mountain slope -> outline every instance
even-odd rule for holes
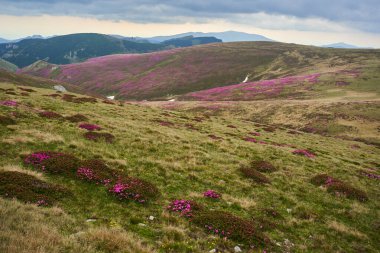
[[[0,44],[0,57],[15,64],[20,67],[24,67],[33,63],[39,60],[46,60],[51,63],[60,64],[65,64],[73,62],[79,62],[92,57],[121,53],[139,53],[156,51],[164,49],[165,46],[157,44],[147,43],[139,43],[131,41],[118,39],[111,36],[100,34],[74,34],[54,37],[47,39],[26,39],[16,43],[8,44]]]
[[[9,71],[14,72],[18,70],[18,67],[15,65],[0,58],[0,69],[6,70]]]
[[[323,47],[332,48],[340,48],[351,49],[360,48],[357,46],[353,45],[342,42],[338,42],[340,43],[336,43],[325,45],[321,46]]]
[[[178,38],[187,36],[202,37],[215,37],[222,40],[224,42],[231,42],[252,41],[274,41],[270,39],[261,35],[255,34],[250,34],[242,32],[231,31],[227,31],[225,32],[213,32],[209,33],[195,32],[184,33],[170,36],[158,36],[150,38],[146,38],[150,41],[153,42],[158,43],[162,42],[166,40]]]
[[[378,63],[380,59],[380,50],[342,50],[273,42],[237,42],[233,43],[219,43],[138,55],[114,55],[91,59],[83,63],[37,68],[29,67],[22,70],[23,73],[41,76],[71,83],[80,86],[85,90],[95,92],[104,95],[114,95],[120,99],[166,99],[192,92],[241,83],[245,78],[249,82],[284,77],[343,70],[351,70],[356,68],[370,66],[373,62]]]
[[[184,36],[186,37],[175,38],[164,41],[160,44],[177,47],[188,47],[196,45],[206,44],[215,43],[219,43],[223,41],[214,37],[200,37],[188,36]]]
[[[352,101],[319,100],[297,101],[280,100],[274,101],[209,103],[205,102],[154,102],[163,106],[149,107],[150,103],[111,103],[97,99],[90,102],[74,103],[49,89],[33,88],[34,92],[27,93],[11,83],[0,82],[0,225],[1,236],[0,252],[11,253],[15,252],[120,253],[173,252],[177,253],[234,252],[237,245],[244,252],[268,252],[377,252],[379,244],[378,228],[380,148],[358,139],[369,132],[378,138],[379,103],[356,99]],[[301,130],[309,120],[317,121],[321,126],[336,120],[329,130],[333,135],[322,135]],[[111,134],[114,138],[110,142],[105,138],[93,139],[101,134]],[[152,189],[159,193],[142,202],[140,196],[149,197]],[[354,140],[342,137],[348,130]],[[61,192],[61,196],[52,205],[51,200]],[[22,83],[20,76],[16,76],[15,82]]]

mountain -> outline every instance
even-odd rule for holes
[[[155,51],[164,49],[165,47],[161,45],[149,43],[139,43],[115,38],[107,35],[90,33],[85,33],[81,34],[74,34],[54,37],[47,39],[25,39],[19,42],[10,44],[0,44],[0,57],[21,67],[29,65],[38,60],[45,60],[57,64],[65,64],[75,62],[79,62],[89,58],[106,55],[121,53],[142,53]]]
[[[219,43],[223,41],[214,37],[200,37],[188,36],[184,36],[186,37],[175,38],[171,39],[161,42],[161,44],[176,47],[188,47],[196,45],[206,44],[215,43]]]
[[[16,72],[18,69],[19,68],[15,65],[0,58],[0,69],[7,70],[7,71]]]
[[[241,32],[231,31],[227,31],[225,32],[214,32],[210,33],[194,32],[184,33],[175,35],[167,36],[159,36],[148,38],[147,38],[150,42],[155,43],[159,43],[164,41],[167,40],[190,36],[199,37],[214,37],[220,39],[224,42],[229,42],[250,41],[274,41],[270,39],[261,35],[256,34],[252,34]]]
[[[327,86],[335,88],[335,83],[342,84],[346,83],[345,78],[334,80],[340,76],[344,77],[345,73],[335,76],[326,74],[332,71],[342,71],[368,67],[368,71],[373,71],[370,64],[377,64],[380,60],[380,50],[342,50],[273,42],[233,42],[231,43],[217,43],[185,48],[181,48],[144,54],[129,54],[113,55],[90,59],[85,62],[58,66],[52,65],[32,66],[22,69],[21,73],[40,76],[74,84],[86,90],[107,96],[116,95],[116,99],[153,100],[164,100],[179,96],[180,99],[195,99],[189,93],[220,87],[239,84],[244,81],[249,85],[248,90],[256,91],[255,85],[259,90],[264,84],[256,84],[257,81],[277,79],[285,77],[294,77],[289,80],[281,80],[270,81],[267,85],[275,84],[273,88],[279,91],[275,96],[285,96],[284,92],[289,92],[300,97],[305,92],[312,91],[308,82],[300,81],[295,77],[319,73],[328,76]],[[261,97],[248,95],[244,98],[247,93],[244,86],[235,91],[228,89],[235,95],[231,97],[229,91],[225,99],[219,94],[216,98],[225,100],[229,97],[235,100],[255,100]],[[270,89],[261,96],[271,98]],[[371,89],[376,87],[372,84],[363,86]],[[285,83],[290,84],[285,87],[280,85]],[[355,75],[355,72],[346,75]],[[373,81],[370,77],[367,82]],[[305,84],[298,87],[297,84]],[[236,94],[242,94],[240,98]]]
[[[221,41],[214,38],[199,38],[189,37],[176,40],[167,41],[162,43],[152,43],[136,38],[131,38],[112,35],[112,36],[101,34],[87,33],[81,34],[74,34],[59,36],[55,36],[50,38],[42,39],[37,36],[14,43],[10,43],[0,44],[0,57],[20,67],[25,67],[37,61],[42,60],[55,64],[64,64],[80,62],[90,58],[107,55],[127,53],[143,53],[159,51],[175,47],[183,47]]]
[[[338,42],[340,43],[335,43],[321,46],[323,47],[330,48],[338,48],[353,49],[360,48],[360,47],[353,45],[347,44],[343,42]]]
[[[3,38],[0,38],[0,44],[5,43],[7,43],[11,41]]]

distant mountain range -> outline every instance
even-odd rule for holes
[[[38,38],[34,38],[24,39],[18,42],[0,44],[0,58],[12,63],[20,67],[25,67],[37,61],[42,60],[56,64],[66,64],[80,62],[90,58],[107,55],[126,53],[143,53],[159,51],[179,47],[184,47],[201,44],[221,42],[221,40],[212,37],[202,38],[197,38],[192,36],[161,42],[163,43],[154,43],[139,41],[107,35],[91,33],[84,33],[80,34],[75,34],[59,36],[44,39]]]
[[[349,44],[342,42],[338,42],[340,43],[335,43],[321,46],[323,47],[330,48],[334,48],[351,49],[373,49],[369,47],[361,47],[354,45]]]
[[[228,42],[249,41],[273,41],[273,40],[258,34],[251,34],[242,32],[232,31],[228,31],[224,32],[212,32],[208,33],[196,32],[191,32],[179,34],[168,36],[158,36],[149,38],[145,38],[149,41],[153,43],[159,43],[168,40],[184,37],[188,36],[201,37],[214,37],[223,41],[224,42]]]

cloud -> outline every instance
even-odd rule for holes
[[[212,20],[224,20],[228,22],[251,23],[258,27],[267,28],[311,30],[341,30],[345,27],[351,27],[365,32],[380,33],[380,0],[374,0],[257,0],[165,0],[16,0],[0,0],[0,14],[21,16],[26,15],[58,15],[88,17],[110,20],[125,20],[140,23],[167,23],[208,22]]]

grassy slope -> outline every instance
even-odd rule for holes
[[[0,106],[1,115],[9,115],[14,111],[18,112],[15,126],[0,126],[1,152],[0,161],[3,170],[10,167],[22,168],[20,155],[40,150],[64,151],[82,158],[102,157],[113,167],[123,169],[132,176],[137,176],[152,182],[158,186],[162,195],[156,202],[145,205],[118,202],[96,186],[58,176],[43,175],[50,182],[63,184],[73,192],[73,197],[59,203],[57,208],[42,209],[2,199],[1,210],[5,222],[0,222],[4,236],[1,242],[2,252],[12,252],[12,247],[16,247],[12,235],[22,239],[17,252],[37,252],[38,246],[51,252],[78,252],[78,248],[85,252],[120,252],[129,247],[131,252],[146,251],[173,252],[204,252],[216,248],[232,251],[236,243],[205,235],[203,231],[177,215],[168,213],[165,208],[172,199],[192,199],[204,204],[208,208],[228,211],[245,218],[251,218],[256,221],[269,220],[277,225],[265,232],[273,242],[278,243],[278,252],[376,252],[379,248],[379,181],[361,176],[358,172],[363,169],[376,168],[379,175],[380,153],[378,148],[363,143],[306,133],[294,136],[279,128],[273,133],[264,131],[262,126],[256,126],[254,122],[260,122],[265,113],[258,110],[253,113],[256,117],[241,116],[251,107],[236,107],[236,111],[212,115],[201,122],[191,120],[197,116],[203,117],[208,113],[203,110],[179,110],[169,111],[138,104],[111,105],[102,103],[92,104],[75,104],[41,95],[52,93],[48,90],[35,88],[38,92],[26,97],[0,93],[0,100],[12,99],[22,103],[17,109]],[[82,137],[84,131],[79,129],[76,124],[40,118],[36,113],[42,109],[55,111],[65,116],[81,113],[89,117],[89,122],[98,124],[116,136],[116,142],[112,144],[90,142]],[[310,183],[310,178],[319,173],[325,173],[345,181],[367,192],[370,201],[364,203],[332,195]],[[242,177],[238,170],[240,166],[256,159],[263,159],[271,162],[280,170],[269,175],[272,183],[268,185],[257,185]],[[291,154],[292,148],[246,142],[242,140],[250,131],[258,131],[262,133],[257,139],[272,142],[291,144],[302,149],[309,149],[318,155],[314,160]],[[221,201],[213,201],[203,198],[202,193],[209,188],[222,193]],[[271,218],[262,210],[271,206],[284,218]],[[176,126],[162,126],[154,120],[171,121]],[[305,115],[306,108],[294,106],[301,118]],[[25,217],[22,224],[8,222],[19,217]],[[189,130],[184,124],[192,124],[199,130]],[[220,141],[209,138],[209,133],[221,137]],[[52,230],[45,241],[37,239]],[[31,250],[27,240],[33,241],[36,247]],[[90,217],[97,217],[94,223],[85,222]],[[0,83],[1,88],[11,88],[10,84]],[[372,116],[378,112],[378,107],[368,113]],[[33,226],[43,226],[43,229],[32,230]],[[154,221],[147,220],[150,215],[157,217]],[[360,146],[355,149],[350,148],[355,144]],[[120,240],[124,246],[120,250]],[[240,245],[245,251],[247,246]],[[378,124],[376,117],[373,124]]]
[[[211,88],[240,83],[249,73],[251,81],[275,78],[284,76],[327,72],[366,66],[375,62],[378,66],[380,55],[380,50],[355,50],[333,49],[272,42],[237,42],[205,45],[148,54],[107,56],[90,60],[83,63],[59,66],[59,69],[53,70],[49,67],[45,69],[25,68],[26,73],[57,79],[79,85],[85,89],[107,95],[115,93],[119,99],[148,99],[167,98],[172,96]]]
[[[19,68],[15,65],[2,59],[0,59],[0,69],[3,70],[14,72],[16,72],[18,69]]]

